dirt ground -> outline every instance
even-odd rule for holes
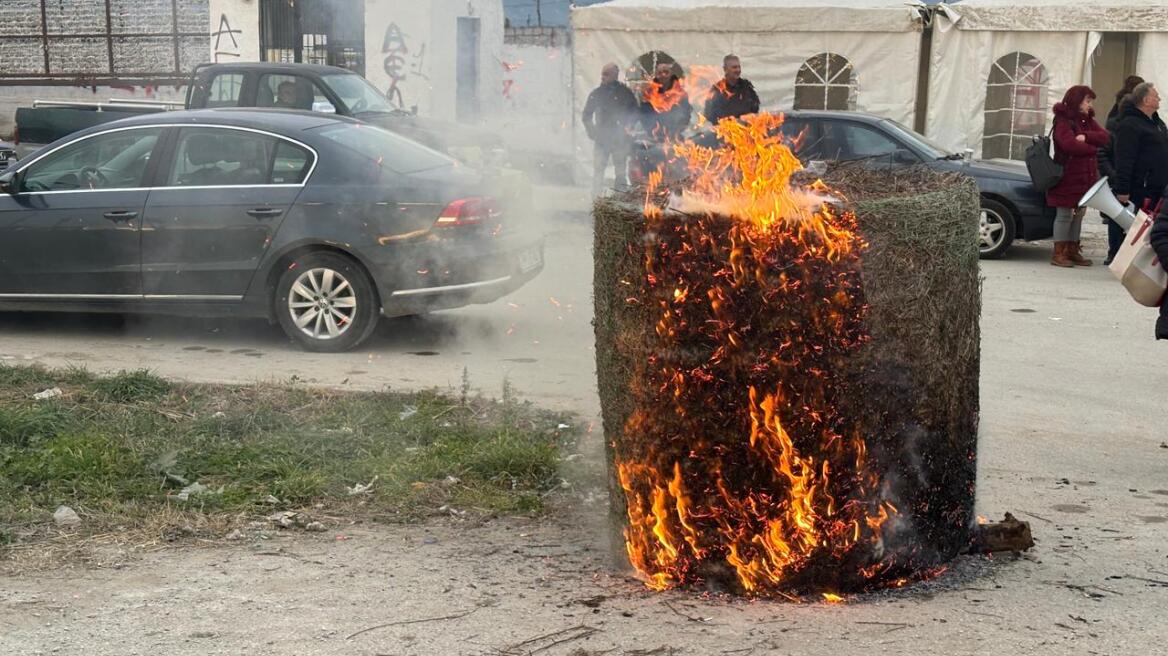
[[[552,520],[441,521],[419,526],[331,524],[326,534],[250,531],[243,540],[153,550],[97,544],[94,564],[0,574],[0,653],[34,654],[462,655],[849,654],[1166,654],[1168,629],[1162,610],[1168,602],[1168,479],[1168,425],[1163,416],[1164,357],[1150,336],[1154,314],[1133,304],[1102,267],[1065,271],[1047,265],[1049,245],[1018,246],[1007,260],[984,263],[982,403],[978,503],[980,513],[997,519],[1006,510],[1031,523],[1039,545],[1024,557],[965,558],[939,579],[901,590],[854,598],[842,605],[747,602],[690,593],[653,594],[609,565],[600,490],[577,484],[573,503]],[[536,404],[576,410],[589,423],[597,416],[590,318],[590,227],[574,218],[550,223],[548,269],[541,278],[501,303],[391,323],[362,351],[335,357],[296,352],[273,328],[254,322],[101,319],[41,316],[0,318],[0,359],[56,365],[83,364],[95,370],[147,367],[162,375],[209,381],[289,380],[354,388],[457,386],[465,366],[475,387],[496,395],[504,377]],[[1091,225],[1088,251],[1099,252],[1101,232]],[[601,448],[597,430],[585,448],[591,456]]]

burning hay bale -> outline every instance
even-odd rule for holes
[[[841,207],[825,201],[828,188],[790,185],[799,164],[775,135],[779,119],[763,115],[745,124],[724,123],[718,127],[726,145],[716,149],[679,145],[693,175],[680,196],[651,185],[644,204],[602,199],[595,207],[595,306],[599,387],[609,459],[614,524],[620,548],[650,587],[660,589],[701,582],[748,594],[788,596],[876,587],[935,570],[969,544],[974,488],[977,411],[979,289],[976,242],[977,190],[967,179],[921,172],[912,195],[882,195],[896,185],[884,175],[851,173],[838,180],[850,200]]]

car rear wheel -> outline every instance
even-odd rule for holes
[[[335,253],[317,252],[303,255],[294,260],[281,275],[275,290],[274,308],[281,326],[288,336],[308,350],[320,352],[341,352],[354,348],[368,337],[376,327],[380,313],[377,296],[372,283],[363,268],[352,259]]]
[[[979,255],[981,259],[993,259],[1000,258],[1010,247],[1015,237],[1016,227],[1016,219],[1014,215],[1007,207],[996,201],[984,198],[981,201],[979,221]]]

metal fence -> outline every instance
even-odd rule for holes
[[[0,3],[0,24],[5,25],[0,37],[0,85],[27,84],[130,84],[138,82],[159,84],[185,82],[187,72],[209,58],[209,0],[5,0]]]

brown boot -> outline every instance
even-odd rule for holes
[[[1092,260],[1083,257],[1082,252],[1081,242],[1077,241],[1072,242],[1067,242],[1068,246],[1066,252],[1067,257],[1071,260],[1074,265],[1087,267],[1094,264]]]
[[[1068,255],[1069,245],[1073,245],[1073,242],[1061,241],[1056,241],[1054,245],[1054,250],[1051,261],[1051,265],[1067,268],[1073,268],[1074,264]]]

